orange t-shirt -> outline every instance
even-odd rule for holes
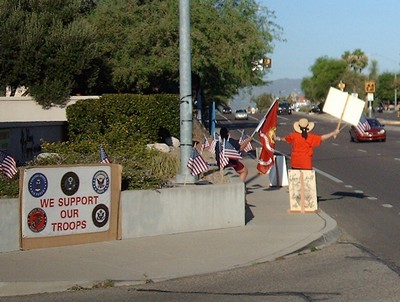
[[[312,169],[312,164],[313,148],[320,145],[322,141],[322,137],[320,135],[316,135],[309,132],[307,139],[304,139],[300,133],[294,132],[284,137],[287,143],[292,144],[291,161],[291,167],[297,169],[305,169],[309,170]]]

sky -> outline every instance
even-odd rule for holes
[[[258,0],[260,4],[275,12],[275,23],[283,28],[283,37],[287,42],[274,41],[275,46],[273,53],[268,55],[272,60],[272,66],[266,78],[268,80],[274,80],[286,78],[293,79],[300,79],[311,75],[310,68],[315,62],[317,58],[326,56],[338,60],[345,51],[352,52],[357,49],[361,49],[369,58],[369,63],[373,59],[378,61],[378,73],[389,72],[400,72],[400,23],[399,19],[400,5],[400,0],[333,0]],[[365,72],[369,71],[367,66]]]

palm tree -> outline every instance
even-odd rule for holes
[[[353,71],[361,73],[362,70],[367,66],[368,66],[368,56],[360,49],[356,49],[351,54],[348,50],[342,55],[342,59],[346,61],[349,66]]]

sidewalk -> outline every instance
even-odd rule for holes
[[[221,271],[273,260],[297,251],[309,245],[319,247],[336,241],[338,234],[337,223],[323,212],[308,214],[294,214],[288,212],[289,206],[288,188],[270,188],[268,176],[257,174],[255,159],[245,156],[244,161],[250,171],[247,184],[248,192],[246,196],[247,202],[246,226],[226,229],[158,236],[56,248],[0,253],[0,296],[22,295],[45,292],[65,291],[75,286],[90,287],[103,281],[112,280],[116,286],[140,284],[151,280],[155,282],[174,278]]]

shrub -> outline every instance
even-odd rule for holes
[[[175,95],[136,95],[122,94],[120,95],[106,95],[96,100],[91,100],[79,101],[75,105],[67,107],[68,129],[71,141],[88,140],[96,140],[103,139],[108,142],[116,142],[128,140],[136,140],[141,139],[148,143],[153,142],[158,140],[158,133],[161,128],[167,128],[172,136],[179,137],[180,126],[179,97]]]
[[[0,175],[0,197],[3,198],[14,198],[18,196],[19,185],[19,181],[17,176],[16,176],[12,179],[10,179],[4,175]]]
[[[42,151],[49,154],[26,164],[27,168],[42,165],[50,165],[100,163],[99,148],[102,144],[112,163],[123,165],[122,184],[122,189],[148,189],[168,186],[171,179],[178,173],[179,163],[179,156],[178,152],[164,153],[149,149],[145,145],[159,140],[160,129],[164,129],[173,136],[179,137],[179,98],[175,95],[107,95],[97,100],[91,100],[79,101],[75,104],[67,107],[68,131],[69,141],[56,143],[41,143]],[[0,176],[0,197],[18,197],[18,176],[11,180]]]

